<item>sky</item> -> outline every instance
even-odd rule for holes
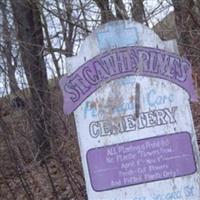
[[[145,4],[146,13],[151,13],[151,17],[148,21],[150,28],[151,28],[157,23],[160,21],[167,15],[171,12],[173,11],[173,6],[170,6],[170,1],[172,0],[145,0],[144,4]],[[46,60],[46,64],[49,78],[53,77],[55,73],[54,69],[53,71],[52,69],[53,63],[50,55],[45,58]],[[5,92],[4,83],[5,81],[1,75],[0,80],[0,95],[3,95]],[[50,30],[52,33],[53,36],[53,28],[58,27],[58,22],[56,18],[54,21],[53,19],[53,24],[49,24],[51,28]],[[62,71],[64,67],[65,65],[66,67],[66,59],[63,55],[63,59],[60,60],[60,66],[63,66],[61,70]],[[53,40],[54,45],[57,46],[56,44],[58,44],[58,48],[60,46],[61,42],[59,38],[60,37],[58,37]],[[130,2],[130,0],[124,0],[127,10],[130,10],[130,4],[127,2]],[[23,84],[27,85],[25,84],[26,80],[24,78],[26,77],[23,77]],[[18,81],[21,82],[22,82],[22,80]],[[158,9],[154,9],[158,7]],[[153,11],[153,16],[152,14]]]

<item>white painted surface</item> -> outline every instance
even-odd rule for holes
[[[134,32],[135,28],[138,32],[136,33],[138,38],[136,42],[134,43],[130,42],[129,45],[124,45],[127,46],[133,46],[131,45],[139,46],[143,46],[148,47],[157,48],[178,54],[178,49],[177,45],[176,40],[162,41],[157,34],[154,33],[154,31],[143,25],[137,22],[133,21],[113,21],[115,22],[107,23],[107,25],[102,25],[96,30],[87,37],[81,46],[80,50],[77,56],[71,57],[72,58],[67,58],[67,66],[69,66],[68,70],[69,74],[76,70],[77,68],[90,59],[103,52],[99,47],[97,36],[97,34],[108,30],[106,26],[112,25],[110,24],[116,25],[113,23],[120,23],[124,24],[125,28],[128,29],[133,33],[133,37],[137,36],[134,36]],[[116,45],[115,43],[115,48],[124,46],[122,43],[121,45],[119,40]],[[108,50],[109,49],[104,49],[104,51]]]
[[[200,200],[200,186],[199,167],[198,147],[196,142],[196,138],[188,98],[188,94],[181,88],[167,81],[144,77],[129,77],[124,80],[132,82],[131,84],[123,85],[120,83],[125,79],[116,80],[112,81],[89,97],[75,112],[76,122],[80,144],[83,167],[85,174],[86,185],[87,185],[88,198],[92,200],[140,200],[167,200],[166,195],[170,193],[174,194],[186,187],[194,187],[194,196],[189,196],[187,199],[183,194],[182,198],[173,198],[171,199],[192,200]],[[182,131],[186,131],[190,133],[192,138],[198,170],[198,173],[189,176],[160,181],[126,187],[103,192],[96,192],[92,189],[90,180],[86,158],[86,154],[88,150],[97,147],[105,146],[113,144],[131,141],[157,136],[165,134],[169,134]],[[157,109],[170,108],[176,106],[177,110],[175,115],[176,123],[153,127],[116,135],[103,137],[99,137],[96,139],[92,138],[89,133],[89,124],[93,121],[98,121],[104,119],[110,118],[117,115],[116,113],[112,115],[112,112],[107,108],[107,104],[112,102],[116,105],[113,107],[119,107],[122,102],[127,102],[133,96],[135,96],[134,90],[136,82],[141,84],[141,112],[146,112]],[[93,111],[87,108],[88,102],[94,109],[94,105],[96,105],[97,112],[105,108],[103,116],[97,113],[96,117]],[[134,109],[128,110],[128,109],[119,115],[123,115],[134,114],[135,110]],[[154,103],[159,99],[163,98],[163,102],[159,104]],[[155,91],[152,95],[148,96],[151,91]],[[98,102],[105,102],[101,106]],[[163,198],[155,198],[155,196],[159,196]]]
[[[178,199],[183,200],[200,200],[200,178],[199,174],[200,166],[197,142],[193,123],[188,94],[180,87],[168,81],[154,78],[135,76],[131,76],[112,81],[104,85],[84,101],[75,112],[75,117],[80,149],[88,196],[88,200],[174,200]],[[130,186],[101,192],[96,192],[92,189],[86,157],[88,150],[99,147],[120,143],[169,134],[183,131],[187,131],[191,135],[197,170],[196,174],[182,177]],[[109,119],[131,114],[135,114],[135,107],[130,105],[135,103],[135,86],[136,82],[140,84],[140,106],[141,104],[140,112],[148,112],[152,110],[167,108],[178,107],[175,113],[176,123],[169,123],[165,125],[146,128],[115,135],[93,138],[89,133],[89,126],[91,122]],[[136,39],[134,43],[128,45],[144,46],[158,48],[177,53],[177,46],[175,42],[162,42],[156,34],[151,30],[135,22],[126,21],[124,27],[132,29]],[[109,48],[100,49],[97,37],[98,33],[105,32],[106,26],[102,26],[86,39],[78,55],[70,60],[70,72],[75,71],[81,64]],[[123,108],[121,112],[112,112],[120,107]],[[124,45],[117,42],[114,47],[119,47]],[[115,26],[112,22],[111,26]],[[186,194],[191,190],[190,194]]]

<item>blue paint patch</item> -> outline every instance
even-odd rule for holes
[[[138,36],[137,29],[133,27],[134,28],[126,28],[124,22],[117,22],[119,23],[114,22],[106,25],[104,31],[100,32],[97,33],[97,39],[99,44],[99,48],[102,50],[114,48],[123,47],[132,45],[136,44],[138,40]]]

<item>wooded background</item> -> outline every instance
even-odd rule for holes
[[[71,199],[82,200],[86,199],[85,185],[81,167],[73,114],[67,117],[63,115],[62,106],[62,96],[58,84],[59,78],[67,72],[67,58],[76,55],[83,40],[89,34],[100,24],[113,20],[121,20],[125,19],[134,20],[152,28],[160,35],[161,39],[177,39],[180,54],[189,59],[193,67],[193,75],[197,90],[200,80],[200,0],[98,0],[0,0],[0,7],[0,132],[0,199],[4,200],[19,199],[41,200],[48,199]],[[198,134],[200,127],[200,103],[192,104],[195,127]],[[168,20],[167,24],[162,22]],[[169,14],[174,16],[169,18]]]

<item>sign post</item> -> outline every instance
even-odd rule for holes
[[[64,97],[64,112],[68,114],[74,111],[84,173],[89,200],[177,200],[200,200],[200,167],[198,147],[192,117],[189,101],[198,100],[193,87],[190,63],[184,58],[177,56],[177,46],[175,41],[162,42],[153,31],[138,23],[127,21],[115,21],[103,25],[86,39],[78,55],[70,60],[70,76],[65,76],[59,81]]]

